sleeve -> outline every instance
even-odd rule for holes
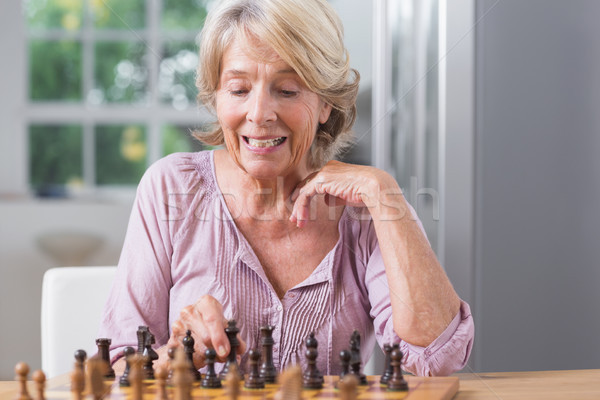
[[[404,341],[397,336],[393,328],[392,311],[389,287],[382,256],[379,248],[374,230],[371,223],[369,228],[368,241],[372,251],[367,262],[365,281],[371,306],[371,316],[373,320],[376,338],[381,348],[386,343],[400,343],[400,347],[404,355],[404,370],[419,376],[445,376],[464,368],[469,358],[472,348],[474,336],[474,325],[469,305],[461,299],[461,305],[458,313],[440,336],[435,339],[428,347],[415,346]]]
[[[170,270],[172,247],[170,225],[167,216],[166,186],[160,166],[155,164],[149,168],[142,178],[139,184],[115,278],[102,317],[99,335],[111,339],[111,361],[116,361],[121,355],[125,346],[137,347],[137,327],[146,324],[155,337],[157,346],[166,344],[169,336],[168,318],[169,302],[169,290],[172,285]]]

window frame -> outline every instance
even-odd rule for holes
[[[83,187],[77,192],[95,196],[133,196],[137,183],[129,185],[96,184],[95,142],[94,129],[97,125],[112,125],[133,123],[145,125],[147,152],[146,161],[147,167],[163,156],[161,137],[163,126],[168,125],[196,127],[213,120],[214,116],[203,106],[192,103],[186,110],[178,110],[161,100],[158,85],[159,68],[165,44],[172,40],[195,42],[202,25],[195,30],[163,31],[161,24],[163,0],[147,1],[145,11],[145,29],[97,29],[93,27],[92,14],[89,9],[89,0],[83,0],[83,21],[81,29],[75,33],[59,29],[40,30],[28,28],[26,15],[22,11],[25,51],[25,67],[23,73],[24,87],[24,113],[21,121],[24,150],[23,159],[24,169],[22,186],[31,189],[29,165],[29,126],[36,124],[77,124],[82,126]],[[148,72],[147,90],[148,98],[144,103],[104,103],[97,105],[90,103],[86,97],[94,87],[95,44],[102,41],[141,42],[146,48],[146,56],[145,66]],[[65,39],[80,41],[82,45],[82,92],[80,101],[40,101],[30,99],[30,82],[28,78],[30,63],[28,48],[31,40],[61,40]]]

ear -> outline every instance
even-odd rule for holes
[[[319,123],[322,124],[326,123],[329,117],[332,110],[332,106],[328,103],[322,102],[321,111],[320,109],[319,116]]]

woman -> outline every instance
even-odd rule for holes
[[[350,129],[354,121],[359,75],[349,67],[340,20],[325,0],[234,0],[221,2],[207,17],[202,33],[197,83],[200,101],[216,112],[217,120],[215,131],[198,135],[206,144],[226,144],[224,149],[207,152],[171,155],[151,166],[140,183],[112,293],[106,307],[100,335],[113,338],[113,357],[117,358],[124,346],[136,343],[135,328],[147,324],[155,335],[161,361],[166,359],[166,348],[179,345],[188,328],[196,339],[195,367],[204,366],[203,352],[208,346],[216,349],[219,361],[224,361],[230,349],[224,330],[226,319],[236,319],[240,328],[242,366],[247,348],[259,346],[259,326],[274,325],[274,365],[280,369],[295,363],[305,364],[303,346],[307,334],[314,331],[319,342],[318,368],[325,374],[339,373],[339,352],[348,347],[351,332],[356,328],[363,339],[363,363],[368,359],[374,343],[399,342],[405,355],[405,369],[420,375],[448,374],[465,366],[473,340],[473,324],[468,305],[458,298],[393,177],[376,168],[331,161],[350,142]]]

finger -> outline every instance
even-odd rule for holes
[[[202,311],[202,322],[208,338],[206,345],[214,348],[217,353],[217,358],[224,361],[224,357],[226,357],[230,350],[229,342],[225,333],[224,329],[226,325],[226,321],[224,317],[221,304],[212,297],[208,296],[201,299],[199,305]]]
[[[304,187],[300,189],[299,193],[294,203],[292,213],[290,217],[290,221],[295,222],[299,228],[300,227],[304,226],[309,219],[310,215],[310,210],[311,202],[314,196],[318,194],[318,187],[322,189],[322,183],[313,181],[307,183]]]

